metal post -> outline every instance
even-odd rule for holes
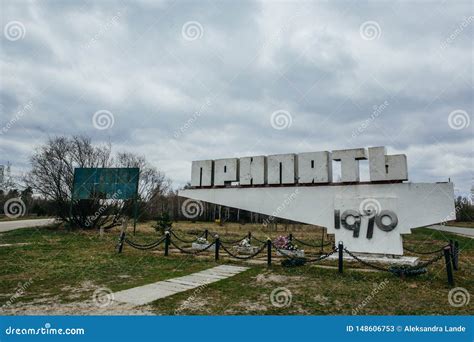
[[[134,225],[133,234],[135,237],[136,230],[137,214],[137,199],[135,196],[134,207]]]
[[[342,274],[343,272],[343,243],[341,242],[339,242],[338,247],[338,272]]]
[[[219,260],[219,256],[220,240],[219,235],[216,235],[215,244],[215,261],[218,261]]]
[[[117,250],[119,254],[122,253],[123,247],[125,236],[125,231],[123,231],[120,233],[119,242],[117,248]]]
[[[447,274],[448,282],[449,285],[454,286],[454,281],[452,268],[451,259],[450,261],[451,255],[451,251],[449,246],[448,246],[443,249],[445,260]]]
[[[208,238],[208,229],[205,229],[204,236],[207,241]]]
[[[291,232],[288,237],[290,244],[292,242],[293,238],[293,236]]]
[[[168,256],[169,254],[170,237],[170,233],[171,232],[167,231],[165,233],[165,247],[164,256]]]
[[[321,244],[320,250],[322,253],[324,246],[323,248],[324,244],[324,240],[325,228],[322,228]]]
[[[250,231],[248,233],[248,237],[247,237],[250,244],[251,242],[252,235]]]
[[[459,268],[459,243],[458,241],[454,241],[454,245],[453,260],[453,266],[454,270],[458,270]]]
[[[449,242],[450,253],[450,257],[452,265],[453,270],[457,270],[457,266],[455,264],[455,252],[454,243],[452,239],[450,239]]]
[[[271,256],[272,250],[272,244],[270,239],[268,237],[267,242],[267,266],[269,267],[271,266],[272,258],[272,254]]]

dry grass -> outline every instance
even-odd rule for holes
[[[96,314],[110,314],[114,312],[125,314],[147,313],[164,314],[353,314],[355,309],[357,314],[469,314],[472,310],[472,304],[456,308],[448,304],[449,287],[446,282],[446,274],[442,260],[432,266],[427,274],[407,279],[401,279],[384,272],[360,272],[367,267],[356,264],[346,264],[345,271],[341,276],[333,267],[337,263],[324,261],[321,267],[307,265],[302,267],[288,268],[280,266],[279,259],[274,256],[272,268],[266,268],[264,253],[260,263],[249,263],[231,260],[221,255],[220,263],[233,263],[249,265],[251,269],[236,276],[209,285],[197,294],[192,290],[159,300],[144,307],[133,308],[123,307],[100,310],[91,304],[91,297],[95,288],[106,287],[116,291],[192,273],[216,265],[212,253],[197,257],[186,256],[173,249],[168,258],[163,257],[162,245],[157,251],[139,251],[126,246],[123,254],[118,255],[114,249],[119,233],[118,229],[108,232],[101,238],[97,232],[69,232],[59,228],[23,229],[0,234],[0,244],[11,245],[0,249],[0,260],[2,267],[0,278],[0,305],[6,304],[18,290],[19,286],[32,279],[31,283],[12,305],[2,306],[2,312],[8,314],[52,314],[71,313],[82,314],[86,311]],[[242,237],[250,231],[260,239],[271,238],[291,232],[299,239],[313,243],[320,243],[322,228],[304,225],[287,226],[279,225],[277,231],[257,225],[226,224],[222,227],[212,223],[177,222],[172,225],[176,233],[188,239],[206,229],[219,234],[222,239],[232,240]],[[456,286],[466,288],[470,293],[474,293],[474,252],[473,239],[458,237],[452,234],[422,228],[405,237],[405,244],[413,249],[427,251],[443,245],[451,238],[459,240],[461,247],[460,270],[455,273]],[[150,223],[138,224],[137,233],[133,238],[128,228],[128,236],[139,243],[151,242],[159,237]],[[292,300],[288,306],[276,307],[270,301],[271,291],[282,286],[291,292]],[[385,281],[387,286],[372,296],[373,291]],[[306,249],[311,255],[320,249]],[[332,237],[324,236],[325,241]]]

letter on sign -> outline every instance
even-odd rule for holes
[[[254,157],[248,157],[240,158],[239,163],[239,167],[240,185],[264,185],[266,182],[266,156],[256,156]]]
[[[202,186],[212,186],[212,181],[213,169],[212,171],[213,164],[213,160],[204,160],[200,161],[192,161],[192,169],[191,186],[201,187]]]
[[[386,155],[386,151],[385,147],[373,147],[368,149],[369,151],[369,160],[370,180],[373,181],[402,180],[408,180],[407,162],[406,155],[402,154],[396,155]]]
[[[238,181],[238,158],[229,158],[227,159],[219,159],[214,161],[214,185],[219,186],[225,185],[230,182]]]
[[[282,154],[280,155],[272,155],[267,157],[268,167],[268,184],[295,184],[295,154]]]
[[[363,148],[357,148],[359,149],[337,150],[332,152],[332,159],[336,161],[341,161],[341,182],[359,182],[360,179],[359,174],[359,160],[363,160],[367,159],[366,154],[366,150]]]
[[[332,167],[331,154],[326,151],[321,152],[315,152],[301,153],[297,155],[298,183],[302,184],[325,183],[330,183],[332,180]]]

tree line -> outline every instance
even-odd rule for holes
[[[71,227],[86,229],[109,229],[120,224],[123,217],[133,217],[135,212],[140,221],[157,220],[164,215],[173,220],[216,221],[222,224],[226,222],[255,223],[273,226],[290,223],[290,221],[279,219],[256,213],[203,202],[199,204],[198,213],[191,217],[184,212],[183,208],[185,199],[179,197],[177,190],[172,188],[172,181],[162,172],[148,162],[145,156],[128,152],[113,153],[111,144],[94,144],[88,136],[60,136],[51,138],[45,143],[35,149],[30,159],[31,170],[23,178],[23,190],[16,189],[0,190],[0,209],[4,216],[9,209],[5,205],[15,199],[20,202],[21,215],[52,216],[57,217]],[[140,169],[137,201],[95,197],[88,199],[72,200],[74,169],[78,167],[87,168],[135,167]],[[461,221],[474,221],[474,208],[471,199],[459,197],[456,201],[456,220]]]

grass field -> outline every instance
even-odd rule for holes
[[[199,257],[183,255],[173,248],[168,258],[163,257],[162,245],[157,251],[139,251],[125,245],[123,254],[117,254],[114,249],[120,231],[113,230],[100,237],[97,232],[68,232],[59,226],[50,228],[22,229],[0,234],[0,260],[2,267],[0,278],[0,303],[2,314],[216,314],[257,314],[296,315],[389,314],[401,315],[434,314],[467,314],[472,312],[472,303],[461,307],[451,306],[448,301],[449,289],[443,259],[431,266],[428,273],[414,278],[401,279],[385,272],[373,271],[360,264],[345,263],[344,273],[338,275],[335,261],[323,261],[319,266],[309,265],[291,268],[282,267],[275,255],[271,269],[266,267],[264,253],[260,260],[249,263],[222,258],[218,264],[231,263],[250,266],[250,270],[233,277],[193,290],[186,291],[141,307],[97,308],[92,299],[94,292],[104,288],[116,291],[188,274],[215,266],[212,253]],[[474,293],[474,240],[420,227],[405,237],[405,245],[420,251],[428,251],[444,245],[449,238],[459,240],[461,249],[460,270],[455,273],[456,285]],[[206,228],[219,233],[222,239],[232,240],[244,236],[250,229],[260,239],[293,233],[298,239],[318,244],[321,239],[321,229],[302,225],[279,226],[280,231],[269,231],[260,226],[228,224],[223,227],[214,224],[180,222],[173,225],[176,232],[187,239]],[[291,292],[291,302],[282,308],[271,304],[270,298],[272,291],[282,287]],[[134,240],[140,243],[156,240],[158,236],[150,224],[140,224]],[[307,253],[312,254],[318,251],[305,248]]]
[[[449,226],[453,226],[469,228],[474,228],[474,222],[448,222],[447,225]]]

